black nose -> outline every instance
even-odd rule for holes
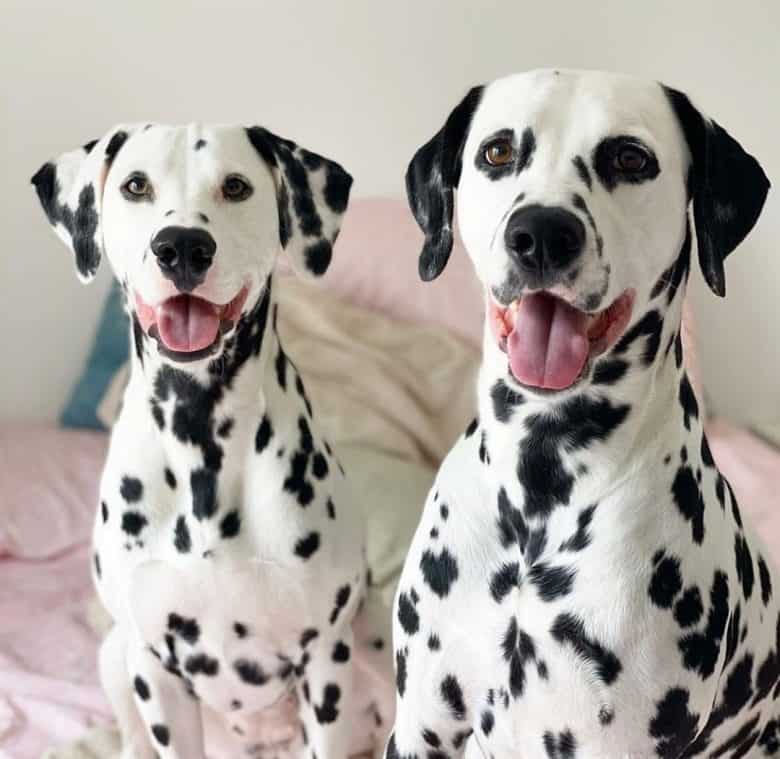
[[[505,245],[514,261],[524,272],[537,275],[543,280],[550,274],[558,273],[565,268],[583,252],[586,234],[584,225],[576,215],[562,207],[549,207],[533,204],[524,207],[514,212],[508,220],[505,230]]]
[[[203,282],[216,252],[216,242],[207,231],[197,228],[189,228],[177,226],[169,226],[160,230],[152,240],[151,247],[163,275],[172,281],[177,288],[184,292],[190,292]]]

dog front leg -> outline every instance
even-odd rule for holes
[[[99,670],[101,683],[117,722],[121,739],[121,759],[155,759],[155,751],[151,743],[144,723],[135,702],[133,680],[128,676],[127,659],[127,642],[119,626],[114,626],[104,639],[99,652]]]
[[[128,646],[127,668],[134,691],[135,701],[156,755],[164,759],[205,759],[201,707],[196,697],[188,692],[183,679],[166,670],[160,660],[143,644]]]
[[[319,759],[347,759],[350,747],[351,723],[354,718],[353,697],[353,634],[349,626],[342,630],[340,635],[330,635],[315,642],[304,656],[298,687],[298,691],[304,735],[304,756]]]
[[[435,757],[439,759],[456,759],[464,756],[472,733],[472,712],[468,704],[468,695],[463,689],[468,680],[457,672],[458,653],[453,652],[450,658],[437,662],[442,653],[433,654],[415,638],[407,636],[403,644],[398,640],[403,634],[396,631],[396,674],[397,694],[395,723],[385,750],[384,759],[407,759],[411,757]]]

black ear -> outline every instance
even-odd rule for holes
[[[745,238],[758,219],[770,186],[769,181],[757,160],[747,152],[716,122],[706,119],[682,92],[664,86],[665,91],[676,114],[688,145],[691,156],[689,180],[689,192],[692,198],[700,265],[704,276],[712,291],[720,296],[725,296],[725,279],[724,260]]]
[[[458,184],[461,172],[463,148],[474,113],[482,97],[484,86],[478,86],[471,89],[451,113],[444,125],[430,141],[418,149],[407,170],[406,177],[406,186],[409,203],[415,219],[424,233],[425,238],[419,261],[419,275],[425,281],[433,280],[443,271],[451,253],[453,242],[452,224],[454,203],[454,189]]]
[[[259,126],[253,126],[246,129],[248,139],[271,170],[275,178],[279,219],[279,232],[281,247],[286,250],[293,269],[302,277],[318,277],[326,272],[332,257],[332,247],[339,233],[343,215],[347,207],[353,178],[340,164],[305,149]]]

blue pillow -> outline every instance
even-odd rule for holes
[[[104,305],[92,347],[85,366],[60,417],[61,424],[66,427],[85,428],[100,430],[107,429],[97,416],[97,410],[115,374],[129,358],[129,319],[124,309],[123,301],[124,297],[118,283],[114,280]]]

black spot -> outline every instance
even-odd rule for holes
[[[314,274],[319,276],[325,273],[329,266],[332,256],[332,245],[328,240],[322,239],[308,246],[304,250],[304,255],[307,268]]]
[[[398,597],[398,605],[397,614],[398,620],[406,634],[410,636],[418,633],[420,620],[417,612],[407,593],[400,593]]]
[[[174,532],[174,543],[175,547],[179,553],[188,553],[191,549],[191,538],[185,515],[180,515],[177,519]]]
[[[683,665],[686,669],[696,671],[703,680],[709,677],[714,673],[729,615],[729,594],[728,579],[725,573],[717,569],[714,574],[712,586],[710,592],[710,607],[707,617],[707,622],[704,630],[691,632],[682,637],[677,644],[682,655]]]
[[[688,689],[678,688],[671,688],[666,694],[662,700],[656,704],[656,714],[652,717],[649,727],[649,733],[656,741],[656,754],[663,759],[677,759],[690,746],[697,734],[699,721],[699,715],[690,711],[689,706],[690,695]]]
[[[734,550],[735,554],[735,566],[738,579],[741,584],[745,600],[747,600],[751,597],[755,579],[753,563],[752,558],[747,541],[741,533],[736,533]]]
[[[543,736],[543,742],[547,756],[551,759],[574,759],[577,745],[576,740],[571,730],[567,729],[556,735],[550,731],[546,731]]]
[[[518,585],[520,580],[519,573],[519,563],[513,562],[503,564],[500,569],[493,574],[490,581],[490,588],[491,594],[496,602],[501,603],[506,596],[510,593],[512,589]]]
[[[503,637],[501,645],[504,659],[509,665],[509,685],[511,694],[515,699],[523,695],[526,679],[526,663],[537,661],[536,647],[530,636],[518,627],[516,618],[512,616]]]
[[[772,586],[770,573],[766,563],[763,557],[759,556],[758,561],[759,575],[763,605],[767,606],[772,597]]]
[[[297,541],[294,548],[294,553],[302,559],[307,560],[317,551],[320,545],[320,533],[313,531]]]
[[[489,465],[490,463],[490,458],[489,453],[487,447],[487,432],[483,429],[481,434],[479,452],[479,456],[481,463]]]
[[[604,187],[611,192],[620,184],[626,184],[635,185],[655,179],[660,172],[659,164],[652,150],[635,137],[620,135],[605,138],[596,147],[593,152],[592,161],[596,174]],[[625,172],[616,167],[616,158],[622,148],[628,144],[635,145],[640,144],[648,158],[643,169],[637,172]]]
[[[143,486],[140,480],[136,478],[128,476],[123,476],[120,486],[120,495],[129,503],[134,503],[140,501],[143,495]]]
[[[577,155],[572,159],[573,163],[577,170],[578,174],[589,190],[592,190],[592,178],[589,170],[585,162],[581,156]]]
[[[529,531],[521,511],[513,506],[508,497],[505,488],[501,487],[497,496],[498,512],[497,524],[502,547],[507,548],[516,543],[523,554],[524,554],[529,535]]]
[[[690,423],[691,416],[698,419],[699,413],[698,404],[692,387],[688,378],[687,374],[683,374],[680,382],[679,395],[679,400],[683,411],[684,423],[687,430],[691,430]]]
[[[329,469],[328,463],[326,457],[320,452],[316,452],[312,458],[312,474],[318,479],[322,480],[327,476]]]
[[[162,724],[153,724],[151,727],[151,731],[154,737],[159,744],[164,747],[169,745],[170,739],[170,733],[168,727]]]
[[[688,627],[699,623],[703,613],[703,605],[700,592],[697,586],[692,586],[686,590],[682,597],[677,601],[674,607],[674,618],[681,627]]]
[[[515,168],[515,174],[518,174],[531,166],[533,157],[536,147],[536,143],[535,136],[531,128],[527,127],[523,132],[521,138],[521,142],[516,161]]]
[[[273,434],[272,426],[269,417],[265,413],[258,428],[255,439],[255,448],[257,453],[261,453],[265,450]]]
[[[551,602],[567,595],[571,592],[576,573],[575,569],[571,567],[555,566],[549,566],[545,563],[537,563],[531,567],[528,576],[530,582],[536,586],[541,600]]]
[[[228,539],[236,537],[239,534],[241,525],[241,518],[238,510],[234,510],[227,513],[220,523],[220,534],[223,539]]]
[[[447,521],[449,514],[449,508],[447,504],[442,501],[439,508],[441,518],[443,521]]]
[[[148,524],[148,519],[142,514],[135,511],[128,511],[123,514],[121,526],[123,531],[132,536],[138,536],[146,525]]]
[[[650,310],[636,324],[623,335],[613,349],[614,355],[621,355],[627,352],[638,339],[646,338],[645,348],[640,358],[645,366],[650,366],[654,361],[659,350],[663,325],[663,318],[657,310]]]
[[[351,587],[349,584],[345,584],[338,589],[335,598],[335,602],[329,620],[331,625],[335,624],[341,612],[347,605],[351,596]]]
[[[185,664],[185,671],[189,674],[193,676],[200,674],[209,677],[215,677],[219,672],[219,661],[202,653],[188,657]]]
[[[191,645],[196,645],[200,634],[200,628],[195,619],[183,617],[175,613],[170,613],[168,617],[168,629],[172,632],[177,634],[184,640]]]
[[[340,699],[341,693],[339,686],[330,682],[324,686],[322,705],[315,705],[314,709],[317,720],[319,724],[327,724],[335,722],[338,717],[338,710],[337,706]]]
[[[462,689],[457,679],[454,675],[448,675],[442,679],[440,687],[440,693],[443,700],[450,711],[451,715],[455,720],[462,721],[466,719],[466,709]]]
[[[337,663],[344,663],[349,661],[350,657],[350,649],[348,645],[341,641],[338,641],[334,646],[332,654],[332,660]]]
[[[493,712],[487,709],[481,714],[481,719],[480,726],[482,731],[485,736],[489,736],[493,729],[495,722]]]
[[[666,556],[660,551],[654,558],[655,567],[649,587],[649,596],[653,603],[660,608],[670,609],[676,596],[682,589],[682,580],[679,559],[673,556]]]
[[[626,373],[629,367],[629,363],[619,358],[612,358],[603,360],[597,363],[593,374],[592,385],[602,385],[611,386],[618,382]]]
[[[329,519],[335,519],[336,517],[335,507],[331,497],[328,497],[326,503],[326,508]]]
[[[492,386],[490,390],[491,399],[493,404],[494,414],[497,420],[501,422],[506,423],[510,421],[515,408],[525,402],[524,396],[514,391],[500,378]],[[473,425],[477,423],[475,418]]]
[[[407,665],[408,649],[406,648],[397,650],[395,658],[396,662],[396,686],[399,697],[403,698],[406,690],[407,676]]]
[[[469,424],[466,429],[464,435],[465,438],[469,438],[475,433],[478,428],[479,423],[477,418],[475,417]]]
[[[429,650],[434,651],[438,651],[441,647],[441,643],[440,639],[437,634],[432,633],[429,637],[427,642]]]
[[[196,151],[200,150],[207,145],[207,141],[204,139],[200,138],[195,142],[194,146],[194,150]]]
[[[627,405],[613,406],[607,398],[592,399],[582,394],[558,406],[555,413],[537,413],[526,418],[525,423],[528,433],[522,443],[517,466],[517,475],[526,492],[525,511],[527,516],[546,516],[559,504],[568,505],[575,477],[565,468],[561,455],[562,451],[570,453],[589,448],[593,443],[606,441],[614,431],[626,418],[631,407]]]
[[[615,681],[622,669],[622,665],[614,653],[606,649],[597,641],[587,636],[584,621],[571,613],[563,613],[556,618],[551,630],[552,637],[562,645],[567,644],[571,646],[576,654],[584,661],[594,666],[596,674],[604,684],[609,685]]]
[[[286,390],[287,384],[287,357],[280,345],[275,362],[275,366],[278,385],[284,390]]]
[[[248,630],[245,624],[239,622],[235,622],[233,626],[233,630],[238,638],[242,639],[246,637],[248,633]]]
[[[234,661],[233,668],[241,680],[246,684],[259,687],[264,685],[270,680],[270,676],[266,674],[257,662],[242,658]]]
[[[456,559],[445,547],[438,556],[429,550],[424,551],[421,558],[420,565],[425,582],[438,597],[443,598],[448,595],[452,586],[458,577],[458,568]]]
[[[571,537],[561,543],[559,550],[564,551],[577,552],[585,549],[591,543],[591,535],[589,530],[597,505],[594,504],[580,511],[577,521],[577,530]]]
[[[101,501],[100,507],[101,509],[101,514],[103,523],[107,522],[109,515],[108,509],[107,505],[105,501]]]
[[[695,543],[701,545],[703,541],[705,532],[704,517],[705,503],[699,486],[691,468],[686,464],[680,464],[672,485],[672,493],[674,501],[685,520],[691,522],[692,537]]]
[[[100,579],[102,575],[102,572],[100,560],[98,553],[96,552],[94,555],[94,561],[95,573],[98,579]]]
[[[165,419],[163,409],[156,400],[157,399],[151,398],[150,404],[152,416],[159,430],[164,430],[165,426]]]
[[[177,483],[175,476],[173,472],[169,467],[165,467],[164,473],[165,481],[169,488],[176,489]]]
[[[231,432],[234,425],[234,419],[231,417],[226,417],[219,425],[217,428],[217,434],[220,438],[225,439],[229,438]]]
[[[331,210],[335,213],[343,213],[347,207],[350,189],[352,184],[352,179],[348,173],[342,169],[339,165],[329,161],[326,164],[326,179],[323,194],[325,201]]]
[[[301,633],[300,646],[305,649],[308,644],[319,636],[319,632],[313,628],[307,628]]]
[[[150,690],[145,680],[140,676],[136,676],[134,679],[134,689],[139,699],[143,701],[148,701],[150,697]]]
[[[108,143],[105,151],[106,165],[110,166],[118,153],[128,138],[128,132],[121,130],[114,133]]]
[[[194,516],[200,521],[212,517],[216,512],[218,508],[216,496],[216,475],[212,470],[201,468],[192,471],[190,475],[190,482],[192,494],[192,504]]]

